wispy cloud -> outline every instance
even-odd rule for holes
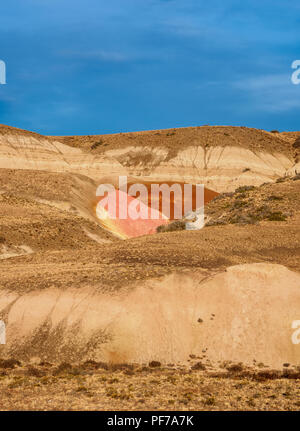
[[[116,62],[116,63],[129,61],[130,57],[129,56],[119,52],[103,50],[79,51],[66,50],[61,52],[60,50],[59,55],[70,58],[77,59],[89,59],[98,61],[103,62]]]
[[[282,129],[295,129],[299,127],[300,100],[300,87],[290,82],[292,60],[299,57],[299,4],[293,0],[243,0],[212,0],[208,3],[203,0],[112,0],[108,2],[89,0],[89,8],[81,0],[28,0],[24,2],[11,0],[0,5],[3,24],[0,29],[1,49],[0,58],[6,61],[8,69],[7,85],[0,89],[0,122],[14,123],[24,128],[35,128],[47,134],[89,133],[99,131],[104,133],[132,130],[172,127],[176,124],[187,126],[200,123],[239,124]],[[8,97],[16,98],[10,104]]]
[[[291,74],[285,73],[287,74],[273,74],[251,77],[244,79],[238,80],[233,84],[236,88],[248,90],[266,90],[282,89],[283,85],[285,87],[289,84],[291,84]]]
[[[279,112],[288,111],[300,107],[300,88],[292,84],[291,79],[291,74],[287,73],[285,74],[263,75],[261,76],[251,77],[233,82],[231,87],[243,91],[248,99],[251,103],[251,108],[255,107],[256,109],[271,112]]]

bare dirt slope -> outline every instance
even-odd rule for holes
[[[87,359],[111,363],[147,363],[154,360],[164,363],[177,363],[186,364],[191,354],[214,363],[225,359],[250,365],[256,362],[279,368],[286,362],[298,366],[298,348],[292,341],[293,331],[292,323],[297,320],[300,303],[300,274],[289,270],[283,266],[259,263],[233,266],[215,273],[202,271],[172,274],[159,280],[150,280],[145,283],[136,284],[135,289],[125,290],[112,294],[86,286],[79,289],[70,286],[63,290],[53,285],[46,289],[19,294],[15,291],[2,289],[0,297],[1,313],[9,323],[7,331],[7,342],[2,351],[9,355],[29,359],[36,356],[47,361],[69,360],[73,362]]]
[[[299,136],[300,132],[272,133],[258,129],[252,129],[244,127],[218,126],[203,126],[199,127],[194,127],[160,130],[102,135],[74,136],[66,136],[48,137],[70,146],[96,152],[102,152],[108,149],[120,149],[127,145],[159,147],[159,146],[166,147],[175,155],[185,147],[197,144],[201,146],[207,145],[224,147],[233,145],[254,151],[260,151],[284,153],[287,155],[291,155],[291,147],[287,142],[291,142]]]
[[[273,180],[277,175],[282,176],[287,172],[295,173],[295,152],[292,146],[295,135],[275,133],[271,133],[261,130],[242,127],[216,126],[202,126],[204,127],[185,128],[129,133],[123,133],[111,135],[54,137],[64,143],[73,147],[82,149],[86,152],[96,155],[107,155],[116,160],[132,174],[146,175],[156,178],[164,174],[175,179],[179,180],[178,174],[183,178],[201,180],[206,186],[218,191],[229,191],[242,184],[253,184],[257,185],[267,180]]]
[[[259,317],[266,309],[266,298],[275,295],[269,306],[275,310],[275,299],[281,291],[276,322],[285,322],[282,345],[286,342],[292,347],[290,340],[291,324],[297,317],[296,309],[289,318],[284,315],[298,305],[295,294],[300,281],[291,281],[300,270],[299,201],[299,179],[295,178],[244,190],[239,190],[232,195],[221,195],[209,204],[208,211],[211,220],[203,230],[194,232],[185,231],[152,235],[125,241],[110,240],[109,235],[93,222],[77,215],[71,209],[63,209],[35,202],[42,179],[21,191],[28,199],[2,194],[4,200],[2,218],[4,245],[17,246],[25,244],[31,247],[33,253],[8,259],[3,259],[1,263],[2,314],[10,321],[10,343],[6,346],[7,354],[29,358],[35,356],[49,360],[89,358],[105,361],[146,362],[154,358],[163,361],[186,361],[199,341],[198,354],[207,347],[202,345],[204,337],[196,338],[184,350],[183,345],[193,333],[195,323],[187,314],[186,331],[181,337],[175,327],[184,328],[182,313],[161,321],[158,313],[156,320],[159,328],[164,328],[165,338],[160,339],[160,333],[150,333],[127,350],[130,337],[137,341],[137,326],[145,331],[154,330],[152,319],[155,313],[149,306],[152,302],[163,308],[164,286],[170,286],[172,292],[166,292],[165,298],[174,297],[171,304],[166,303],[166,308],[175,312],[177,303],[181,306],[189,297],[195,308],[195,294],[188,296],[188,290],[193,280],[211,280],[215,289],[220,282],[224,291],[227,282],[217,281],[219,277],[223,278],[231,265],[266,263],[262,279],[270,280],[257,291],[250,289],[246,296],[241,289],[250,279],[253,286],[260,286],[259,267],[246,266],[242,277],[228,283],[249,303],[254,300],[254,308],[245,313],[253,322],[256,311]],[[259,350],[255,358],[250,357],[255,348],[247,349],[249,342],[244,338],[246,345],[236,352],[231,341],[229,350],[225,350],[224,340],[210,359],[214,361],[224,358],[246,362],[253,359],[278,366],[285,361],[297,364],[297,350],[289,356],[287,347],[282,348],[282,354],[270,354],[271,348]],[[244,212],[256,213],[263,203],[270,207],[267,217],[248,220]],[[255,347],[262,335],[254,327],[250,329]],[[225,309],[219,312],[223,317],[233,297],[231,292],[224,301]],[[217,328],[211,327],[205,334],[206,340],[213,339]],[[243,202],[240,220],[236,220],[237,202]],[[269,263],[285,265],[293,271],[271,267]],[[103,241],[95,241],[87,235],[83,227]],[[269,215],[278,215],[277,206],[282,201],[280,220]],[[273,334],[275,326],[266,319],[266,326]],[[183,296],[179,292],[175,294],[177,285],[184,286]],[[47,196],[59,201],[59,186],[56,194]],[[250,277],[251,271],[258,275],[256,282]],[[175,274],[183,274],[183,278],[169,279]],[[146,340],[155,340],[153,346],[147,346]],[[224,223],[213,222],[215,216],[218,222],[221,214]],[[25,223],[19,224],[20,217],[13,214],[20,214]],[[144,319],[150,309],[151,320]],[[247,330],[247,325],[242,324],[241,331]],[[237,312],[237,305],[228,308]],[[15,182],[20,180],[10,172]],[[204,312],[216,314],[214,309]],[[278,319],[280,309],[284,317]],[[74,330],[78,338],[74,344]],[[125,321],[119,310],[124,310]],[[285,297],[288,303],[283,308]],[[229,216],[235,218],[232,224]],[[227,318],[230,325],[232,316]],[[185,309],[191,308],[187,302]],[[224,331],[223,323],[219,328]],[[127,340],[124,346],[122,340]]]
[[[54,172],[70,172],[84,175],[99,181],[103,176],[134,175],[146,180],[170,180],[205,184],[209,188],[218,192],[234,190],[238,185],[253,184],[258,185],[266,181],[272,181],[287,174],[294,174],[298,170],[292,141],[279,134],[274,134],[260,130],[240,127],[228,127],[222,126],[193,128],[89,137],[48,137],[0,126],[0,168],[44,170]]]
[[[35,252],[48,250],[70,249],[88,247],[98,242],[106,243],[116,239],[100,227],[93,215],[92,203],[95,187],[94,183],[86,177],[76,175],[29,170],[20,170],[0,169],[0,201],[1,239],[2,249],[8,250],[25,245]]]
[[[206,127],[88,137],[48,137],[0,125],[0,317],[7,325],[7,345],[0,345],[0,358],[16,358],[29,363],[96,360],[100,363],[138,363],[141,368],[151,360],[177,364],[170,376],[182,385],[181,371],[209,388],[195,398],[176,392],[166,401],[164,391],[159,392],[166,406],[179,408],[187,403],[192,408],[258,408],[251,385],[252,373],[239,377],[249,396],[234,390],[235,377],[211,377],[198,365],[204,374],[191,376],[189,366],[199,361],[209,370],[216,372],[224,361],[243,362],[243,370],[260,362],[265,373],[269,366],[281,369],[284,363],[296,371],[300,363],[299,345],[291,343],[292,322],[299,320],[300,224],[298,157],[298,133],[271,133],[254,129],[227,127]],[[95,189],[102,178],[126,175],[146,181],[169,181],[204,182],[207,187],[222,193],[206,206],[207,225],[200,231],[168,232],[121,241],[101,228],[94,214]],[[27,390],[28,406],[34,407],[29,400],[33,393],[40,398],[44,408],[50,408],[42,394],[44,386],[41,380],[37,389],[31,387],[46,376],[48,392],[66,389],[74,394],[82,385],[73,407],[93,408],[93,398],[101,395],[103,408],[115,400],[120,407],[139,406],[139,399],[146,399],[146,408],[156,408],[157,397],[139,390],[130,395],[110,384],[102,392],[93,379],[114,377],[93,374],[81,384],[69,379],[69,386],[62,378],[52,379],[55,365],[45,370],[41,364],[33,371],[25,365],[3,373],[4,408],[12,408],[8,393],[12,388],[17,405],[21,406],[20,391]],[[261,386],[258,392],[264,399],[264,408],[288,408],[284,397],[271,398]],[[278,374],[275,381],[269,384],[274,393],[282,386],[288,387],[294,401],[296,396],[297,374],[288,384]],[[158,385],[169,378],[168,370],[158,373]],[[88,403],[80,392],[92,394]],[[120,384],[127,382],[120,371]],[[152,385],[148,373],[144,380]],[[22,385],[18,386],[18,371]],[[241,404],[234,398],[241,397]]]

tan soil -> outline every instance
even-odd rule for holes
[[[0,357],[15,356],[23,361],[37,361],[52,354],[54,365],[48,369],[41,366],[43,377],[28,376],[27,362],[11,371],[5,369],[0,380],[2,409],[159,409],[299,409],[298,376],[291,379],[270,377],[261,382],[249,374],[237,376],[211,376],[208,372],[220,372],[215,360],[249,363],[253,360],[264,360],[279,369],[286,358],[291,363],[290,367],[299,365],[299,348],[285,345],[290,339],[290,320],[298,320],[298,280],[300,269],[300,244],[299,179],[276,180],[286,176],[295,177],[298,168],[297,149],[292,146],[300,133],[292,132],[276,134],[254,129],[227,127],[206,127],[87,137],[46,137],[1,125],[0,130],[0,277],[1,306],[0,319],[6,321],[8,334],[25,332],[27,342],[12,346],[10,351],[0,344]],[[110,370],[50,377],[59,362],[72,358],[72,364],[94,355],[109,361],[137,360],[142,363],[150,358],[152,332],[137,356],[125,355],[126,343],[104,355],[101,349],[67,329],[81,333],[76,325],[77,305],[87,329],[100,328],[97,312],[89,314],[105,298],[103,318],[110,318],[113,303],[123,306],[116,330],[121,340],[124,329],[136,332],[135,326],[141,321],[147,330],[155,328],[153,320],[141,310],[166,304],[172,299],[172,292],[160,297],[165,288],[176,290],[171,322],[165,331],[179,330],[190,306],[185,307],[186,314],[175,313],[176,305],[192,300],[192,296],[180,294],[181,289],[191,289],[196,280],[203,282],[212,296],[206,296],[207,314],[215,304],[221,309],[220,296],[224,295],[224,304],[231,304],[227,311],[219,311],[225,320],[220,327],[217,318],[209,322],[207,343],[218,339],[224,324],[229,335],[233,320],[232,310],[243,316],[243,296],[247,317],[251,323],[250,350],[255,352],[256,359],[242,342],[241,349],[226,347],[226,343],[211,345],[212,355],[197,351],[197,361],[204,361],[208,370],[190,372],[186,363],[182,369],[138,372],[128,375],[122,371],[116,371],[118,381],[110,383],[114,376]],[[121,241],[99,226],[93,212],[94,190],[102,177],[124,175],[139,177],[143,181],[162,180],[204,182],[208,188],[221,192],[232,192],[238,187],[255,185],[255,189],[222,196],[207,206],[208,223],[214,224],[199,231],[170,232]],[[187,361],[193,349],[184,347],[183,339],[194,332],[188,324],[174,352],[179,361]],[[55,310],[56,322],[60,322],[59,330],[49,337],[49,307]],[[161,348],[154,359],[169,358],[168,342],[160,341]],[[124,326],[126,312],[141,319]],[[283,213],[283,221],[270,220],[269,213]],[[154,340],[164,340],[164,332],[159,324]],[[245,269],[243,275],[233,275],[229,267],[243,264],[234,271]],[[249,224],[249,217],[259,211],[264,217]],[[95,340],[101,345],[108,341],[100,330]],[[265,264],[263,273],[252,264]],[[242,320],[241,331],[246,331],[248,323]],[[275,365],[268,354],[279,360]],[[272,339],[271,348],[264,337]],[[221,217],[226,224],[216,224]],[[266,205],[269,211],[259,210]],[[219,333],[216,339],[209,334]]]
[[[199,127],[177,128],[173,129],[123,133],[107,135],[67,136],[61,136],[49,137],[71,146],[91,150],[92,145],[99,143],[92,151],[99,152],[109,149],[117,149],[129,145],[142,146],[167,147],[173,156],[181,149],[190,145],[209,146],[225,146],[234,145],[256,151],[260,151],[281,152],[288,155],[291,154],[292,149],[289,143],[300,132],[295,132],[295,134],[273,134],[263,130],[243,127],[219,126],[203,126]]]
[[[243,410],[299,410],[300,391],[299,386],[299,372],[289,367],[278,373],[262,367],[247,368],[239,364],[223,363],[215,367],[207,365],[205,370],[192,370],[188,367],[170,366],[166,368],[150,368],[146,366],[130,366],[126,364],[105,370],[101,364],[94,363],[76,364],[62,364],[58,367],[47,363],[34,362],[30,364],[23,363],[13,369],[0,368],[0,387],[1,395],[0,406],[1,410],[107,410],[111,411],[126,410],[184,410]],[[193,359],[190,364],[197,364],[199,360]]]

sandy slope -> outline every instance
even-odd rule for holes
[[[295,172],[294,150],[290,139],[260,130],[240,127],[205,127],[90,137],[52,138],[1,126],[0,131],[0,167],[15,169],[32,169],[82,174],[98,181],[103,176],[134,175],[141,176],[145,179],[181,181],[204,184],[217,192],[234,190],[238,185],[251,184],[258,185],[266,181],[274,180],[286,174]]]
[[[8,344],[0,347],[0,355],[26,358],[39,357],[57,361],[93,358],[110,361],[146,362],[152,359],[186,362],[191,353],[215,361],[228,359],[251,363],[253,359],[278,367],[284,362],[299,364],[299,346],[291,343],[291,321],[298,320],[300,280],[299,185],[297,178],[276,183],[276,179],[295,172],[298,157],[293,134],[276,134],[254,129],[226,127],[205,127],[91,137],[49,137],[2,126],[0,130],[0,299],[0,316],[7,324]],[[214,223],[201,231],[165,233],[120,241],[102,229],[94,215],[92,203],[96,186],[103,177],[123,174],[139,178],[143,181],[161,180],[203,182],[214,191],[234,191],[238,186],[271,184],[221,197],[209,204],[208,213],[212,222],[222,219],[224,223]],[[269,218],[270,211],[285,213],[281,220]],[[258,211],[266,218],[244,221]]]
[[[31,355],[50,361],[63,359],[71,361],[90,359],[107,362],[145,363],[155,360],[165,363],[173,362],[186,363],[192,354],[215,363],[224,359],[251,364],[256,361],[272,367],[281,367],[283,363],[298,364],[299,357],[298,346],[292,343],[292,323],[298,319],[300,304],[300,275],[280,265],[260,264],[231,266],[224,272],[213,275],[197,273],[183,275],[174,274],[164,279],[141,284],[132,291],[115,296],[99,293],[88,288],[78,290],[70,288],[64,291],[55,288],[32,292],[20,296],[3,289],[0,296],[0,312],[6,317],[8,342],[3,352],[29,359]]]

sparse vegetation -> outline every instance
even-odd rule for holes
[[[20,361],[13,358],[9,359],[0,359],[0,368],[9,369],[13,369],[13,368],[21,366],[21,362]]]
[[[174,136],[176,134],[176,130],[172,130],[174,131],[167,132],[166,136]]]
[[[270,212],[270,213],[267,217],[268,220],[271,221],[286,221],[287,217],[287,216],[280,211],[276,211],[274,212]]]
[[[161,366],[161,362],[153,360],[153,362],[152,360],[149,364],[149,367],[154,368],[162,367]]]
[[[281,183],[286,181],[288,179],[285,177],[281,177],[277,179],[276,182],[277,183]]]
[[[298,149],[300,149],[300,135],[295,141],[293,145],[293,148]]]
[[[206,366],[201,362],[198,362],[194,364],[191,368],[193,370],[206,370]]]
[[[235,191],[235,193],[241,193],[250,191],[255,190],[256,187],[254,186],[242,186],[238,187]]]
[[[103,232],[92,222],[87,224],[88,230],[109,241],[103,244],[91,240],[82,230],[86,219],[73,212],[37,202],[36,198],[53,203],[70,201],[71,192],[76,191],[76,198],[81,196],[80,189],[75,189],[77,179],[87,184],[86,195],[93,186],[93,179],[84,179],[85,172],[81,175],[33,171],[12,170],[2,173],[1,191],[6,190],[0,197],[4,209],[1,224],[1,234],[6,244],[29,244],[35,252],[31,255],[1,261],[1,281],[7,290],[19,296],[31,291],[44,293],[48,289],[66,291],[70,286],[83,294],[92,289],[108,297],[129,294],[137,287],[150,286],[162,277],[179,272],[179,287],[186,276],[206,279],[223,273],[227,267],[247,263],[266,262],[283,264],[295,271],[299,270],[299,183],[300,175],[259,186],[241,186],[234,192],[222,193],[207,205],[205,213],[210,219],[207,225],[216,227],[195,232],[185,232],[185,222],[177,221],[161,228],[161,232],[172,232],[164,235],[152,235],[120,241]],[[24,340],[24,345],[16,345],[14,355],[23,360],[6,359],[0,360],[0,382],[1,404],[3,409],[37,409],[104,410],[209,409],[299,409],[299,389],[300,371],[292,365],[282,364],[288,357],[282,357],[281,370],[271,370],[259,361],[253,368],[239,363],[214,364],[207,359],[212,357],[211,348],[196,349],[185,359],[189,365],[167,364],[154,361],[144,364],[121,363],[125,356],[112,353],[111,359],[120,363],[109,363],[93,360],[101,350],[93,344],[75,350],[74,345],[81,337],[57,343],[59,336],[63,341],[64,331],[50,335],[46,324],[36,337]],[[232,136],[232,141],[244,148],[260,151],[267,149],[275,153],[278,149],[292,160],[295,152],[279,138],[262,131],[253,131],[253,139],[248,129],[236,128],[201,128],[193,130],[168,132],[172,138],[166,138],[166,132],[122,134],[102,138],[89,136],[84,140],[73,138],[73,146],[100,151],[107,145],[115,151],[126,146],[140,146],[138,157],[134,152],[118,156],[129,172],[145,174],[143,162],[150,174],[164,159],[164,163],[190,144],[210,148],[230,143],[224,136]],[[217,310],[215,319],[203,309],[192,306],[191,324],[200,335],[215,324],[223,326]],[[230,179],[229,187],[242,181],[250,183],[255,174],[241,175],[242,168],[249,165],[247,159],[234,177]],[[153,160],[153,148],[163,148],[157,159]],[[23,218],[22,224],[16,219],[21,208]],[[176,321],[172,330],[175,334],[181,322]],[[150,315],[150,321],[156,325],[156,315]],[[102,337],[100,347],[107,342],[107,338]],[[7,175],[10,179],[10,191],[7,185]],[[35,359],[41,353],[43,361]]]
[[[185,222],[181,220],[177,220],[175,221],[170,223],[166,225],[161,225],[156,228],[157,233],[170,232],[185,230],[186,226],[186,222]]]
[[[267,197],[266,196],[266,200],[273,201],[282,201],[284,198],[282,196],[272,195]]]
[[[219,195],[208,204],[206,208],[207,220],[206,227],[224,225],[229,224],[238,225],[257,224],[263,221],[274,222],[280,222],[287,221],[295,212],[298,207],[299,197],[299,190],[294,186],[292,181],[296,177],[285,177],[280,179],[275,183],[265,183],[259,187],[247,186],[242,186],[237,188],[234,193],[224,193]],[[290,204],[293,200],[293,205]]]
[[[72,364],[72,368],[80,371],[77,376],[68,374],[70,368],[67,363],[57,364],[33,365],[24,363],[19,365],[17,370],[10,368],[0,374],[1,405],[3,409],[38,410],[137,410],[144,409],[181,410],[182,408],[192,410],[213,410],[217,408],[221,410],[251,410],[257,408],[257,399],[261,409],[272,410],[299,410],[298,383],[300,379],[300,371],[289,364],[282,370],[252,368],[241,363],[233,363],[226,361],[218,366],[207,366],[202,362],[197,361],[196,355],[192,355],[191,367],[179,365],[162,365],[154,367],[122,363],[123,368],[132,369],[132,374],[128,375],[121,369],[112,369],[111,364],[106,363],[106,368],[94,361]],[[65,370],[61,375],[53,376],[54,371],[58,369]],[[6,359],[12,363],[15,359]],[[92,371],[87,373],[87,367]]]
[[[214,397],[212,396],[207,398],[206,398],[204,402],[204,404],[208,406],[212,406],[215,405],[216,402]]]
[[[95,142],[91,145],[91,149],[93,150],[104,144],[104,143],[103,139],[99,139],[99,140]]]

